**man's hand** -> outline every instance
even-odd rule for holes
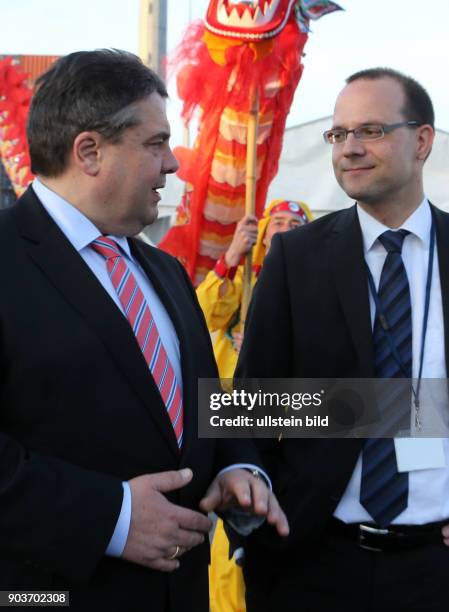
[[[449,546],[449,524],[447,525],[445,525],[442,529],[442,533],[444,544],[447,546]]]
[[[170,471],[136,477],[129,481],[132,499],[132,511],[130,528],[125,548],[122,557],[129,561],[161,571],[172,571],[180,567],[177,558],[190,549],[202,543],[213,523],[203,514],[172,504],[163,494],[178,489],[188,484],[192,478],[192,472],[189,468],[177,471]]]
[[[238,266],[242,256],[246,254],[254,245],[257,239],[258,228],[257,226],[258,222],[256,217],[252,215],[245,215],[237,224],[236,229],[231,243],[225,255],[225,261],[227,266],[230,267]]]
[[[276,527],[280,536],[287,536],[289,532],[288,521],[275,496],[268,488],[263,480],[254,476],[247,470],[237,468],[218,475],[211,484],[205,496],[200,503],[200,508],[204,511],[223,511],[238,506],[257,515],[266,517],[267,522]]]

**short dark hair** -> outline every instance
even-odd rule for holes
[[[84,130],[96,130],[112,142],[118,142],[124,130],[139,123],[139,118],[133,104],[156,92],[163,97],[168,97],[165,85],[158,75],[150,69],[134,54],[116,49],[98,49],[100,50],[75,52],[59,59],[37,81],[37,88],[32,100],[28,119],[27,132],[33,173],[49,177],[59,176],[65,169],[69,152],[77,135]]]
[[[359,71],[353,74],[346,79],[346,83],[349,84],[357,80],[376,80],[387,77],[392,79],[399,83],[402,87],[404,92],[406,101],[405,106],[402,111],[407,120],[411,120],[416,121],[421,124],[430,124],[434,129],[434,123],[435,119],[433,105],[430,96],[423,86],[413,78],[391,68],[379,67]]]

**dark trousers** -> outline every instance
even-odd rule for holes
[[[297,556],[281,559],[269,553],[261,557],[260,552],[253,561],[250,554],[245,569],[247,612],[390,612],[447,612],[449,608],[449,549],[443,542],[414,549],[394,552],[373,552],[362,549],[353,541],[340,534],[330,533],[310,551],[298,547]]]

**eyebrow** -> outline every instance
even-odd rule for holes
[[[170,139],[171,135],[170,133],[165,131],[161,131],[148,137],[147,141],[157,140],[161,140],[161,139],[165,141]]]
[[[384,121],[374,120],[366,120],[356,126],[358,127],[362,127],[368,125],[384,125]],[[334,125],[330,128],[331,130],[338,129],[345,129],[343,130],[349,129],[339,125]]]

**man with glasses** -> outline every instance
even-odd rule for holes
[[[449,350],[449,216],[428,203],[423,190],[423,168],[434,140],[434,113],[429,95],[417,81],[388,68],[364,70],[349,77],[336,102],[332,127],[323,137],[332,147],[333,167],[338,183],[356,203],[352,208],[333,213],[300,230],[275,237],[255,291],[237,371],[237,378],[414,378],[408,386],[408,420],[418,430],[426,425],[427,413],[417,382],[426,378],[446,379]],[[291,527],[290,539],[279,544],[265,528],[247,538],[245,574],[248,612],[354,610],[436,611],[448,609],[449,600],[449,486],[449,439],[442,438],[397,440],[375,437],[367,439],[304,439],[260,440],[258,444]],[[447,385],[432,407],[445,416],[448,406]],[[387,399],[379,410],[388,409],[387,417],[399,419],[399,403]]]

